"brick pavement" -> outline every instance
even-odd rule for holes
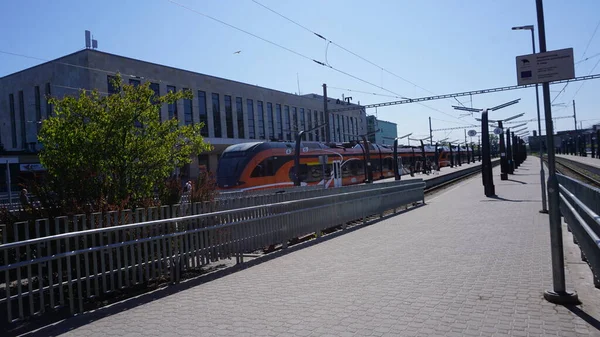
[[[550,251],[547,215],[538,214],[540,203],[537,160],[528,160],[506,181],[500,182],[497,167],[494,174],[498,199],[485,199],[479,175],[429,200],[427,205],[369,226],[291,253],[220,278],[86,324],[78,324],[67,336],[373,336],[587,336],[597,332],[592,326],[566,308],[543,301],[542,291],[551,288]],[[86,315],[65,321],[57,331],[47,330],[42,334],[49,335],[66,330],[70,322],[85,321]],[[569,289],[573,287],[572,274],[567,274]],[[588,293],[598,297],[594,289]]]

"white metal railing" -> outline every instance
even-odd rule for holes
[[[589,264],[594,276],[594,285],[600,289],[600,215],[600,189],[599,189],[563,175],[557,174],[559,184],[560,210],[569,228],[573,235],[575,243],[579,244],[582,254],[582,258]]]
[[[371,216],[424,200],[424,181],[418,180],[372,185],[361,188],[338,189],[337,193],[215,212],[156,220],[141,213],[141,222],[115,226],[81,229],[82,216],[73,217],[74,231],[47,236],[40,236],[0,245],[0,255],[4,262],[0,267],[4,288],[0,287],[0,310],[4,311],[9,322],[49,311],[68,307],[71,313],[83,312],[86,303],[105,294],[152,281],[168,280],[178,282],[182,272],[197,269],[211,261],[235,257],[238,263],[243,262],[243,254],[272,245],[281,244],[286,248],[288,240],[313,233],[319,235],[322,230],[355,221],[365,222]],[[36,222],[35,232],[39,232],[42,223]],[[117,214],[107,219],[111,223],[116,221]],[[42,225],[47,228],[51,225],[47,222]],[[61,225],[58,219],[54,226]]]

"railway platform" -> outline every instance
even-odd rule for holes
[[[600,159],[595,158],[578,156],[570,155],[556,155],[556,156],[574,161],[587,165],[595,167],[600,169]]]
[[[99,336],[388,336],[599,336],[600,293],[593,287],[588,266],[580,261],[578,248],[563,225],[567,288],[577,291],[583,304],[567,308],[543,300],[543,291],[552,287],[549,226],[547,215],[540,214],[539,162],[530,157],[505,182],[499,179],[499,166],[493,170],[497,197],[485,198],[479,174],[427,199],[425,205],[342,235],[320,238],[300,249],[290,248],[241,270],[207,282],[195,279],[87,314],[76,316],[37,331],[34,335]]]

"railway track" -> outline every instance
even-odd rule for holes
[[[580,181],[596,187],[600,188],[600,170],[594,167],[581,163],[560,157],[556,157],[556,169],[558,173],[568,176]],[[547,158],[544,158],[544,162],[548,163],[547,162]]]

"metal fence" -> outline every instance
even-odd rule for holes
[[[406,181],[390,181],[375,185],[370,184],[354,185],[326,189],[306,188],[265,190],[260,193],[243,194],[233,197],[206,202],[198,202],[194,203],[184,202],[180,204],[162,206],[158,207],[140,208],[134,210],[112,211],[103,213],[97,212],[87,215],[83,214],[57,217],[52,221],[48,219],[41,219],[17,222],[0,229],[0,236],[7,236],[7,241],[11,242],[74,231],[135,223],[148,219],[156,220],[189,215],[193,215],[280,202],[330,195],[342,192],[365,190],[387,186],[402,184]]]
[[[573,233],[574,240],[580,247],[582,255],[582,259],[588,263],[594,275],[594,285],[600,289],[600,215],[600,189],[591,186],[566,176],[557,174],[560,192],[560,210],[569,229]]]
[[[8,262],[0,266],[0,275],[4,275],[4,289],[0,284],[0,310],[4,311],[9,322],[23,319],[27,316],[40,315],[49,311],[69,308],[71,314],[82,312],[93,299],[137,285],[144,286],[151,282],[165,280],[178,282],[183,272],[195,270],[212,261],[235,257],[237,263],[242,263],[244,254],[277,244],[287,247],[288,240],[313,233],[319,234],[322,230],[355,221],[366,222],[371,216],[424,200],[424,181],[414,180],[340,189],[326,195],[193,215],[157,220],[140,212],[141,222],[122,225],[82,230],[76,225],[85,220],[74,216],[75,231],[19,241],[0,245],[0,255]],[[36,226],[35,231],[51,225],[47,222]],[[110,222],[118,220],[106,218]]]

